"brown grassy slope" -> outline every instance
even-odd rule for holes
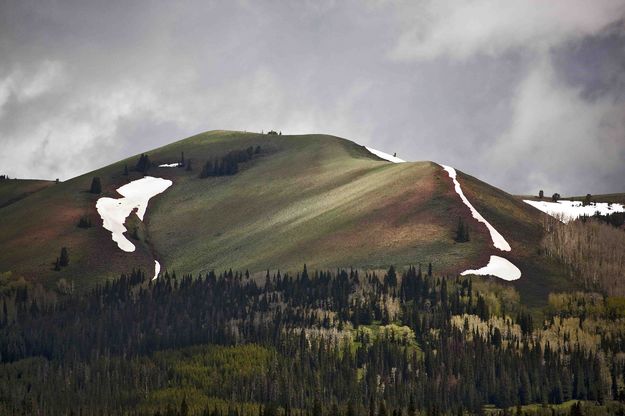
[[[90,284],[96,279],[119,276],[120,272],[128,272],[133,267],[141,267],[145,270],[153,268],[149,251],[139,243],[137,252],[132,254],[123,253],[111,239],[110,233],[102,228],[95,206],[98,196],[88,193],[92,176],[99,176],[103,178],[104,196],[119,197],[114,190],[129,179],[121,176],[122,168],[113,165],[94,172],[47,188],[0,209],[0,271],[13,271],[15,275],[20,275],[47,284],[52,284],[60,278],[72,279],[77,287]],[[62,247],[68,247],[70,255],[70,265],[59,272],[52,271],[54,262]],[[87,229],[78,229],[77,224],[82,215],[89,215],[95,227]]]

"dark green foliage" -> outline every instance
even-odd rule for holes
[[[88,216],[81,216],[81,218],[80,218],[77,226],[80,228],[85,228],[83,229],[89,228],[93,227],[92,226],[91,218]]]
[[[266,134],[271,135],[278,135],[278,133],[276,131],[272,130],[271,130]]]
[[[557,203],[560,198],[560,194],[558,193],[554,193],[552,196],[552,201]]]
[[[587,206],[591,204],[592,202],[592,198],[591,194],[587,194],[584,199],[582,204],[584,205],[582,206]]]
[[[90,193],[95,194],[101,194],[102,190],[102,186],[101,181],[99,177],[93,177],[90,189]]]
[[[330,272],[304,270],[295,275],[268,272],[264,283],[228,269],[219,275],[212,272],[194,278],[166,273],[153,282],[138,270],[84,294],[71,294],[49,302],[24,289],[2,300],[10,305],[0,318],[0,411],[7,409],[9,414],[33,414],[32,402],[54,414],[132,414],[138,403],[152,403],[154,393],[176,390],[184,393],[160,408],[161,414],[194,414],[191,390],[228,402],[229,409],[206,408],[205,413],[217,416],[255,416],[259,413],[240,413],[242,403],[258,403],[263,416],[292,415],[365,415],[369,415],[479,414],[487,403],[503,408],[529,403],[559,403],[566,400],[603,401],[601,357],[598,352],[552,350],[526,337],[519,339],[494,329],[486,339],[476,335],[468,337],[450,323],[450,315],[472,314],[487,318],[491,315],[482,294],[472,292],[472,279],[422,275],[414,266],[401,273],[393,267],[383,276],[353,270]],[[356,338],[353,344],[336,343],[307,329],[336,330],[344,324],[376,327],[386,313],[383,299],[390,298],[401,308],[400,313],[389,318],[394,324],[409,327],[414,339],[405,339],[383,331],[374,339]],[[610,357],[624,348],[616,341],[603,345]],[[614,360],[615,377],[622,377],[623,367]],[[519,344],[519,349],[505,348],[506,343]],[[520,314],[518,321],[530,319]]]
[[[192,160],[190,159],[188,159],[186,165],[186,171],[191,171],[193,170],[192,165]]]
[[[59,259],[59,264],[61,267],[65,267],[69,265],[69,253],[67,248],[66,247],[62,247]]]
[[[459,243],[469,242],[470,240],[469,232],[469,228],[467,224],[466,226],[462,218],[463,217],[459,217],[454,240]]]
[[[141,154],[137,163],[135,167],[135,171],[141,172],[145,174],[149,169],[151,166],[151,162],[150,162],[148,154]]]
[[[544,191],[542,190],[540,190],[538,194],[538,198],[541,199],[543,199],[544,195]]]
[[[128,166],[129,165],[125,165],[124,168],[123,176],[124,174],[124,176],[128,176],[129,175]]]
[[[1,175],[0,176],[0,181],[8,180],[9,179],[8,175],[3,175],[5,174]]]
[[[255,152],[254,147],[251,146],[244,150],[231,151],[221,158],[206,162],[200,174],[200,178],[235,175],[239,170],[239,164],[246,162],[252,159],[254,155],[260,153],[260,148],[258,145]]]

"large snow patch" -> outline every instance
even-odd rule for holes
[[[516,266],[506,259],[495,255],[491,255],[489,262],[486,266],[476,270],[467,270],[461,273],[461,275],[491,275],[507,281],[513,281],[519,279],[521,276],[521,271]]]
[[[117,192],[124,197],[116,199],[105,197],[99,198],[96,204],[96,208],[103,221],[103,227],[112,233],[112,239],[117,243],[119,248],[126,252],[135,252],[135,245],[127,239],[124,234],[127,230],[124,224],[131,213],[136,210],[136,214],[141,221],[143,220],[149,200],[153,197],[163,192],[172,185],[172,181],[160,178],[147,176],[131,182],[117,189]]]
[[[606,215],[618,212],[625,212],[625,206],[614,203],[610,204],[606,203],[595,203],[585,206],[579,201],[561,200],[557,202],[538,201],[530,200],[524,200],[524,202],[552,216],[561,220],[565,223],[583,216],[591,216],[598,212],[602,215]]]
[[[370,152],[382,159],[395,163],[402,163],[406,162],[405,160],[378,150],[365,146],[366,149]]]

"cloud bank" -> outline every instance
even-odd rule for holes
[[[0,146],[0,169],[11,176],[67,179],[119,159],[208,129],[266,130],[279,129],[286,133],[327,133],[349,138],[410,160],[431,160],[446,163],[514,193],[538,192],[576,194],[624,191],[625,151],[625,2],[612,0],[585,1],[569,0],[510,2],[476,0],[459,3],[454,1],[290,2],[124,2],[1,2],[0,7]]]

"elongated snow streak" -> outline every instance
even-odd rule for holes
[[[455,169],[449,166],[441,165],[448,173],[454,184],[456,193],[458,194],[463,202],[470,210],[474,218],[480,222],[484,223],[488,229],[494,246],[500,250],[505,251],[511,251],[511,247],[501,234],[479,213],[465,196],[457,179],[457,175]]]
[[[382,159],[395,163],[405,163],[406,161],[402,159],[397,157],[375,149],[365,146],[366,149],[370,152]]]
[[[173,163],[169,164],[161,164],[157,167],[162,168],[172,168],[179,167],[180,165],[180,163]]]
[[[156,260],[154,260],[155,264],[155,269],[154,276],[152,280],[155,280],[159,275],[161,268],[160,263]]]
[[[565,223],[583,216],[592,216],[597,212],[602,215],[607,215],[618,212],[625,212],[625,206],[620,204],[612,203],[613,204],[603,203],[594,203],[586,206],[580,201],[561,200],[557,202],[538,201],[528,200],[524,200],[524,202],[555,218],[559,219]]]
[[[127,239],[124,235],[127,230],[124,224],[131,213],[136,210],[136,214],[141,221],[143,220],[149,200],[153,197],[163,192],[172,185],[173,181],[164,179],[147,176],[131,182],[119,188],[117,192],[124,197],[116,199],[105,197],[98,199],[96,204],[96,208],[103,221],[103,227],[111,232],[113,241],[115,241],[120,249],[126,252],[135,252],[135,245]]]
[[[492,275],[507,281],[511,281],[518,280],[521,276],[521,271],[516,266],[506,259],[495,255],[491,255],[489,262],[486,266],[476,270],[467,270],[461,273],[461,275]]]

